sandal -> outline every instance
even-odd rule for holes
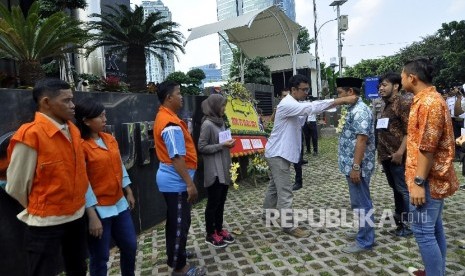
[[[202,276],[206,275],[206,271],[204,267],[200,267],[190,266],[186,273],[178,272],[173,271],[171,275],[172,276]]]

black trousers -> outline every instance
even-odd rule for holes
[[[186,249],[187,237],[191,222],[191,204],[187,202],[188,192],[164,192],[163,195],[165,199],[167,207],[167,216],[165,228],[167,262],[168,266],[174,269],[182,269],[186,264]]]
[[[302,178],[302,166],[304,149],[302,144],[299,161],[298,163],[294,163],[295,175],[295,184],[302,186],[303,181]],[[302,138],[303,140],[303,137]]]
[[[311,152],[311,143],[313,147],[313,152],[318,152],[318,134],[317,123],[312,121],[313,122],[306,122],[302,128],[302,132],[304,136],[304,138],[306,149],[307,152]]]
[[[452,118],[453,128],[454,134],[454,138],[457,139],[461,134],[461,129],[464,125],[464,121],[462,120],[457,120],[454,118]],[[458,158],[462,152],[462,147],[457,145],[455,145],[455,157]]]
[[[226,201],[229,185],[220,184],[217,178],[214,184],[206,188],[207,192],[208,199],[205,211],[205,217],[206,231],[207,235],[212,235],[215,231],[221,231],[223,227],[223,223],[224,207]]]
[[[56,275],[59,273],[58,268],[61,253],[65,267],[66,275],[73,276],[85,276],[87,269],[86,259],[87,255],[86,228],[86,223],[84,217],[78,219],[64,224],[52,226],[41,226],[43,227],[30,226],[26,227],[25,234],[25,243],[27,263],[27,274],[31,276],[45,276]]]

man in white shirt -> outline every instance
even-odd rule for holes
[[[263,206],[265,217],[268,221],[270,212],[266,210],[278,210],[280,216],[285,216],[289,218],[281,226],[284,232],[298,238],[307,237],[308,233],[300,228],[293,225],[293,220],[292,203],[293,199],[292,184],[290,180],[290,164],[299,162],[301,147],[301,126],[308,115],[319,113],[326,109],[331,108],[337,105],[355,103],[359,97],[353,96],[341,98],[309,102],[298,102],[305,99],[309,91],[309,82],[308,78],[302,75],[295,75],[289,79],[290,94],[281,100],[277,107],[273,129],[266,145],[265,150],[265,157],[269,166],[271,171],[269,185],[265,197]]]

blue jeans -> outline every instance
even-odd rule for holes
[[[346,176],[348,182],[350,199],[351,203],[351,208],[357,212],[362,213],[366,216],[371,212],[373,212],[373,207],[369,187],[370,177],[361,177],[361,182],[356,184],[351,182],[350,177]],[[373,247],[375,236],[374,229],[374,225],[369,224],[374,223],[373,214],[371,214],[366,220],[362,220],[363,217],[360,214],[359,230],[357,234],[356,241],[357,245],[362,248],[369,249]]]
[[[425,191],[426,203],[418,207],[410,204],[411,218],[411,226],[422,257],[422,260],[425,266],[426,275],[431,275],[440,276],[445,275],[446,249],[447,248],[444,230],[442,222],[442,212],[444,205],[444,199],[433,199],[430,194],[429,183],[425,183]]]
[[[88,241],[89,245],[90,265],[90,275],[107,276],[107,263],[109,258],[110,244],[112,237],[120,250],[120,263],[121,275],[127,276],[134,275],[135,267],[135,261],[137,245],[137,239],[132,219],[129,210],[125,210],[116,216],[101,219],[103,230],[102,236],[100,239],[89,235]]]
[[[406,224],[408,220],[408,216],[410,205],[409,192],[405,180],[405,164],[398,165],[393,163],[389,160],[385,160],[387,161],[382,161],[382,165],[387,179],[388,183],[393,190],[394,194],[395,212],[395,220],[397,225]]]

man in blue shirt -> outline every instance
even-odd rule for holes
[[[375,164],[375,143],[372,110],[359,98],[356,103],[348,106],[345,122],[340,135],[339,142],[339,158],[338,162],[340,171],[345,175],[348,182],[351,206],[354,211],[358,213],[360,219],[358,233],[352,233],[351,237],[356,239],[356,242],[343,248],[341,252],[350,253],[355,253],[371,249],[374,243],[373,207],[370,195],[369,185],[371,176],[374,170]],[[338,97],[344,97],[352,95],[360,95],[360,90],[363,80],[349,77],[336,79]]]

